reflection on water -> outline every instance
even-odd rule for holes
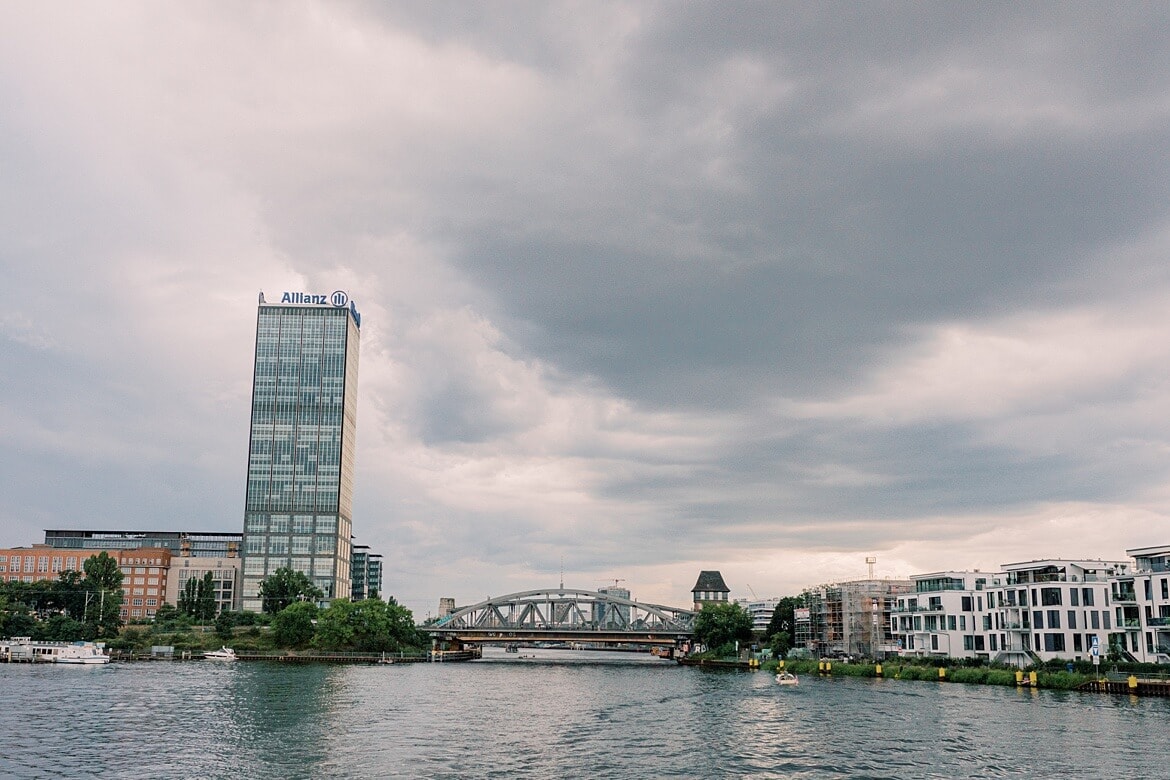
[[[889,680],[804,678],[797,687],[778,687],[770,674],[686,669],[645,655],[537,650],[535,660],[489,650],[483,662],[339,667],[251,663],[158,662],[90,667],[0,665],[0,770],[4,777],[345,778],[420,777],[663,777],[912,778],[1117,776],[1162,777],[1170,754],[1165,735],[1170,706],[1167,700]]]

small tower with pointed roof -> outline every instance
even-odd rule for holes
[[[701,610],[704,604],[727,604],[730,590],[725,583],[721,574],[718,570],[702,570],[699,575],[698,579],[692,590],[695,611]]]

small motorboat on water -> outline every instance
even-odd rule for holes
[[[212,651],[208,651],[203,654],[203,659],[214,660],[226,660],[231,661],[238,660],[234,649],[224,646],[220,650]]]
[[[781,685],[787,685],[792,686],[800,684],[798,678],[795,674],[786,671],[776,674],[776,682]]]

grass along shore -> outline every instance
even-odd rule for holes
[[[911,664],[896,660],[880,664],[882,673],[878,675],[878,665],[873,663],[848,663],[836,661],[831,662],[830,676],[873,677],[908,680],[937,682],[941,681],[970,684],[1012,686],[1017,685],[1016,669],[1005,667],[976,667]],[[1097,676],[1076,671],[1036,669],[1037,678],[1035,687],[1059,690],[1073,690],[1086,683],[1095,680]],[[814,660],[785,661],[784,669],[798,675],[815,675],[822,671],[819,667],[822,662]],[[779,668],[779,661],[767,661],[762,668],[774,673]],[[1030,681],[1026,670],[1023,675],[1024,682]],[[940,677],[940,668],[945,669],[945,677]]]

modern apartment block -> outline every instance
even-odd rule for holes
[[[761,634],[766,632],[776,608],[779,604],[780,598],[768,598],[766,599],[737,599],[735,602],[751,615],[753,623],[753,631]]]
[[[1111,593],[1115,609],[1114,620],[1118,630],[1114,644],[1124,649],[1126,653],[1143,662],[1170,663],[1170,545],[1129,549],[1126,554],[1135,560],[1133,570],[1113,579]]]
[[[370,552],[370,547],[364,545],[352,545],[351,577],[352,579],[351,600],[355,601],[381,597],[382,593],[382,555]]]
[[[913,591],[898,597],[890,617],[892,635],[901,656],[940,655],[955,658],[969,658],[988,651],[987,637],[977,632],[988,622],[990,607],[986,586],[994,576],[981,573],[948,571],[911,576]]]
[[[890,622],[903,656],[974,658],[1020,666],[1057,659],[1090,661],[1094,643],[1104,655],[1111,647],[1137,660],[1144,660],[1131,651],[1141,630],[1133,590],[1135,575],[1130,564],[1122,561],[1048,559],[1002,565],[998,573],[948,572],[912,576],[916,591],[899,600]],[[1122,620],[1133,620],[1132,637],[1126,633]]]
[[[261,293],[258,310],[244,530],[243,607],[260,612],[259,586],[264,577],[285,566],[304,573],[324,594],[323,602],[352,594],[351,549],[352,507],[360,316],[344,291],[328,294],[284,293],[278,302],[268,304]]]

